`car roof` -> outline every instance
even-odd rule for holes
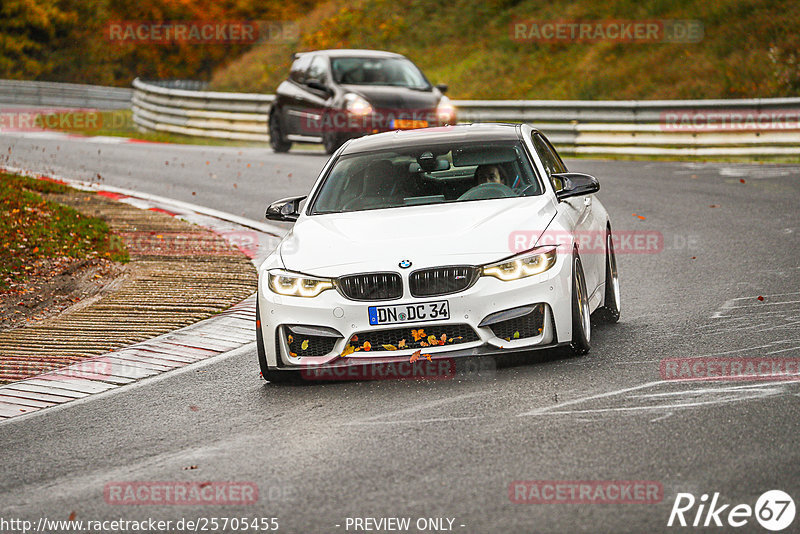
[[[423,146],[441,143],[485,141],[508,140],[519,140],[518,124],[492,123],[474,123],[459,125],[395,131],[370,135],[349,141],[343,149],[342,154],[349,154],[372,151],[400,146],[406,147]]]
[[[378,50],[356,49],[326,49],[322,50],[309,51],[296,54],[296,57],[308,54],[323,55],[329,57],[374,57],[397,58],[403,58],[403,55],[391,52]]]

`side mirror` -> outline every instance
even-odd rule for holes
[[[448,90],[448,85],[446,84],[436,84],[435,87],[443,94],[445,94]]]
[[[330,93],[330,90],[325,84],[322,80],[311,78],[313,79],[308,79],[305,83],[309,88],[313,89],[327,93]]]
[[[552,174],[550,178],[555,178],[561,180],[562,184],[562,188],[556,192],[556,197],[560,200],[573,197],[596,193],[600,188],[600,184],[596,178],[587,174],[567,172],[568,173],[560,173]]]
[[[299,208],[300,202],[306,198],[306,196],[302,196],[298,197],[293,197],[282,199],[272,203],[267,207],[266,214],[266,218],[269,220],[284,221],[293,222],[297,220],[299,216]]]

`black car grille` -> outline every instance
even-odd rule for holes
[[[416,297],[425,297],[445,295],[462,291],[468,288],[476,281],[479,274],[478,268],[471,266],[447,266],[421,270],[413,272],[409,278],[410,290],[412,295]]]
[[[283,331],[291,356],[322,356],[326,355],[332,351],[337,340],[342,338],[323,336],[297,334],[292,332],[284,326]],[[280,350],[280,346],[278,342],[276,350]],[[276,342],[279,337],[276,336]],[[304,350],[303,346],[307,347]]]
[[[347,298],[353,300],[365,300],[369,301],[397,299],[401,297],[403,293],[402,280],[399,274],[388,272],[382,273],[370,273],[345,276],[338,279],[336,285],[341,294]]]
[[[543,327],[544,309],[543,305],[539,304],[529,313],[523,316],[496,323],[489,326],[489,327],[497,337],[508,340],[538,336],[541,332]]]
[[[446,346],[471,342],[480,340],[477,334],[470,326],[463,324],[446,324],[426,327],[406,327],[372,331],[360,332],[352,336],[349,343],[353,348],[363,350],[369,347],[369,352],[382,351],[390,351],[407,348],[424,350],[430,347],[442,345]]]

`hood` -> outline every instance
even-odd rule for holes
[[[341,85],[346,91],[362,95],[374,107],[378,109],[405,110],[426,110],[435,109],[441,97],[438,91],[433,88],[426,90],[415,90],[403,87],[391,86],[353,85]]]
[[[555,216],[555,206],[546,196],[536,196],[375,210],[301,217],[279,247],[281,258],[287,269],[325,277],[335,277],[347,274],[377,271],[399,271],[398,263],[402,260],[411,260],[413,269],[456,264],[483,264],[502,259],[514,254],[512,239],[522,231],[533,245]]]

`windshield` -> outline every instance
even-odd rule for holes
[[[340,84],[371,85],[398,86],[416,89],[429,89],[430,85],[419,69],[410,61],[404,58],[331,58],[331,65],[334,81]]]
[[[309,211],[313,214],[336,213],[429,204],[437,204],[539,195],[543,191],[521,144],[513,141],[502,142],[399,148],[383,151],[341,156],[336,162],[322,185]]]

